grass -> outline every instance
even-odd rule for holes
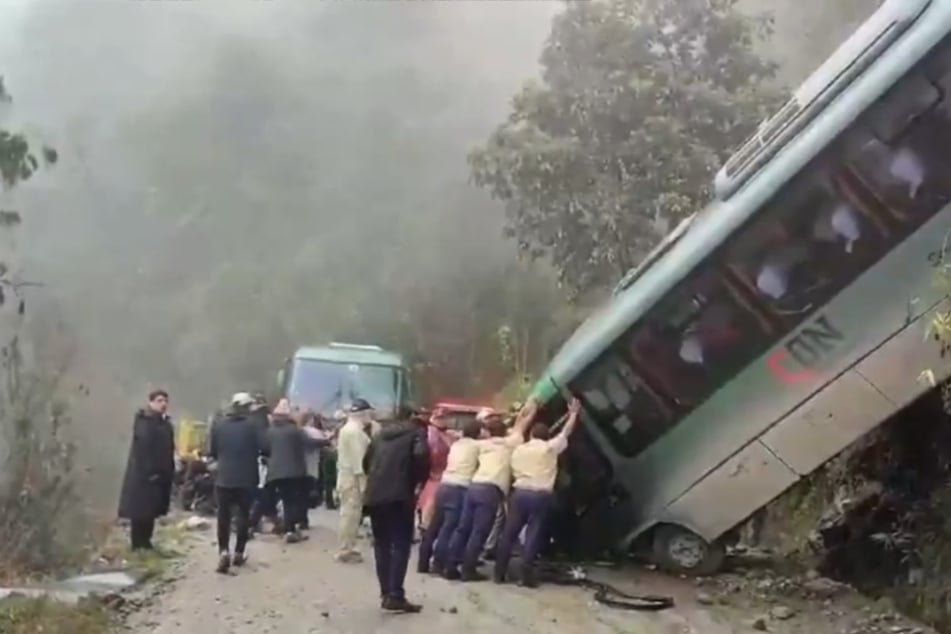
[[[45,598],[11,597],[0,601],[0,634],[110,634],[116,631],[117,621],[114,614],[108,608],[93,601],[87,601],[72,605]],[[157,526],[155,538],[156,549],[152,551],[131,552],[124,531],[113,531],[98,552],[99,558],[126,568],[131,572],[140,574],[143,582],[160,578],[167,574],[170,564],[184,555],[183,548],[189,535],[174,524]]]
[[[0,631],[4,634],[107,634],[114,631],[115,623],[113,616],[105,607],[93,604],[69,605],[43,598],[30,598],[13,597],[0,601]]]

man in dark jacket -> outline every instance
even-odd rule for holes
[[[405,594],[404,585],[414,533],[414,515],[417,492],[428,476],[429,466],[429,452],[425,438],[414,423],[405,420],[387,424],[372,440],[364,458],[364,471],[367,475],[365,503],[370,519],[373,536],[376,570],[381,592],[381,605],[384,610],[395,612],[418,613],[423,608],[408,601]]]
[[[132,550],[151,549],[156,518],[168,513],[175,470],[174,447],[174,429],[166,413],[168,405],[168,394],[163,390],[155,390],[148,395],[148,404],[146,408],[137,412],[134,419],[133,435],[120,496],[118,513],[119,517],[130,521],[131,544]]]
[[[209,435],[209,456],[216,461],[217,533],[219,552],[218,573],[227,573],[231,565],[240,566],[246,562],[246,545],[248,540],[250,508],[258,481],[258,457],[268,455],[269,449],[265,432],[256,421],[250,417],[250,407],[252,400],[247,393],[238,393],[233,396],[230,410],[224,419],[214,422]],[[232,519],[235,518],[236,536],[234,556],[230,557],[230,538]]]
[[[268,435],[271,452],[268,464],[267,479],[268,484],[272,485],[283,506],[285,535],[286,543],[296,543],[305,538],[300,531],[306,521],[307,507],[307,477],[306,452],[308,448],[316,449],[319,445],[318,441],[307,436],[296,420],[291,415],[291,410],[287,399],[282,399],[274,409]]]

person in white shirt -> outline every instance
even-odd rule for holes
[[[479,439],[483,429],[481,422],[474,420],[467,422],[462,431],[462,438],[457,440],[450,446],[446,463],[435,495],[434,510],[419,547],[418,572],[422,574],[433,572],[440,575],[444,573],[451,538],[458,525],[461,515],[466,491],[478,466],[479,448]]]
[[[534,564],[544,543],[546,525],[555,487],[559,455],[568,447],[568,440],[577,423],[581,405],[575,398],[570,404],[568,417],[561,431],[552,439],[548,425],[537,423],[531,427],[531,439],[512,451],[511,461],[514,483],[509,515],[497,549],[493,579],[497,583],[503,583],[507,580],[508,567],[514,545],[520,533],[525,529],[525,541],[522,553],[522,585],[529,587],[538,587]]]
[[[337,561],[347,563],[358,563],[362,561],[362,555],[356,546],[360,524],[362,519],[364,494],[366,489],[366,477],[363,467],[364,458],[371,439],[365,430],[372,414],[372,408],[364,399],[355,399],[351,407],[346,421],[338,433],[337,448],[337,490],[340,502],[340,522],[339,529],[340,549],[336,556]]]
[[[478,465],[465,496],[461,518],[449,544],[449,561],[442,575],[451,580],[476,581],[484,578],[476,569],[479,557],[483,550],[499,508],[505,499],[510,486],[512,450],[523,443],[526,430],[534,418],[537,411],[537,403],[532,399],[520,412],[510,432],[501,421],[494,421],[488,425],[489,438],[479,441]]]

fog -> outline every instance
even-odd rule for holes
[[[16,261],[24,276],[44,282],[29,298],[31,327],[50,357],[70,360],[67,382],[86,465],[107,483],[122,465],[131,412],[150,386],[168,387],[176,414],[203,417],[231,391],[270,388],[283,358],[299,345],[342,339],[399,347],[433,380],[435,393],[485,397],[502,387],[516,369],[499,355],[496,333],[503,327],[532,334],[518,369],[540,365],[577,318],[543,265],[518,261],[515,244],[502,236],[503,210],[469,184],[465,153],[506,117],[510,98],[522,82],[538,74],[537,58],[560,2],[312,2],[298,1],[0,0],[0,71],[15,102],[0,121],[58,149],[60,164],[4,197],[22,210],[25,223],[15,231]],[[784,22],[777,24],[777,55],[795,80],[819,60],[815,47],[805,53]],[[799,12],[797,3],[772,2],[806,30],[827,22],[818,0]],[[857,7],[820,36],[828,50],[874,0],[852,0]]]
[[[55,330],[71,356],[69,383],[89,385],[90,396],[74,398],[74,418],[84,440],[99,453],[87,460],[106,472],[121,466],[131,412],[149,386],[168,386],[178,413],[203,417],[232,390],[266,389],[284,358],[295,346],[343,337],[404,347],[424,314],[443,324],[446,354],[459,349],[474,307],[464,294],[490,292],[516,266],[534,289],[557,296],[545,272],[517,265],[514,245],[501,237],[502,211],[467,183],[466,151],[506,115],[508,101],[521,82],[537,73],[536,59],[559,2],[400,3],[64,1],[0,0],[0,70],[15,101],[3,122],[59,149],[59,165],[10,194],[25,216],[16,234],[17,264],[25,275],[46,285],[30,295],[32,327]],[[437,325],[428,329],[430,357],[440,333]]]

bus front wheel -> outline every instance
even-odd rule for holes
[[[666,524],[657,527],[653,533],[653,560],[661,568],[669,573],[703,576],[711,575],[719,571],[725,558],[725,545],[719,540],[711,543],[688,529],[676,525]]]

